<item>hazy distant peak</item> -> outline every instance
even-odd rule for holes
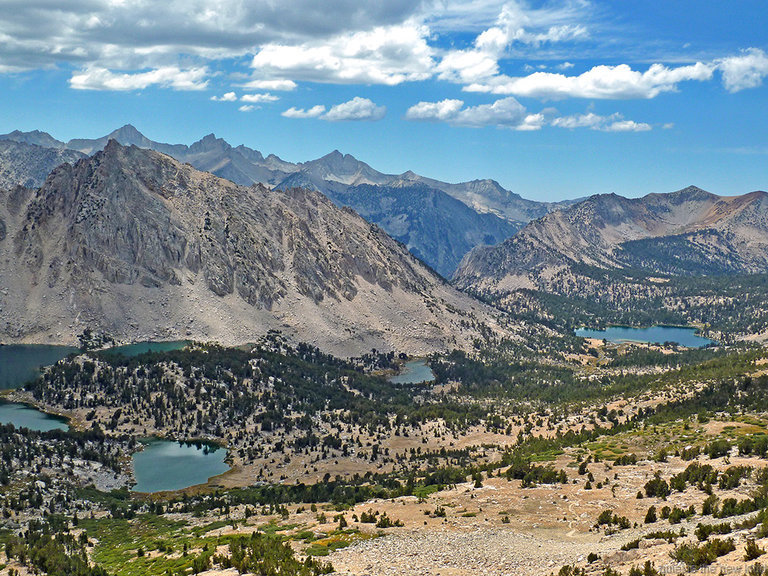
[[[213,150],[229,151],[232,147],[225,140],[216,137],[214,133],[210,133],[188,147],[188,152],[193,154]]]
[[[52,137],[49,133],[37,130],[27,132],[23,132],[19,130],[15,130],[7,134],[0,135],[0,140],[7,140],[50,148],[60,148],[64,147],[64,143]]]

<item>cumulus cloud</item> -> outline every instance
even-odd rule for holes
[[[241,112],[247,112],[251,111],[256,107],[253,105],[243,105],[238,108],[238,110]]]
[[[508,128],[523,131],[538,130],[545,126],[571,129],[584,128],[608,132],[638,132],[652,130],[652,125],[624,119],[620,113],[604,116],[592,112],[568,116],[558,116],[555,109],[547,109],[537,113],[530,113],[514,97],[507,97],[488,104],[466,107],[462,100],[447,99],[437,102],[421,102],[409,108],[406,114],[406,119],[418,121],[433,121],[446,122],[453,125],[474,127],[489,126]]]
[[[271,0],[193,0],[164,2],[103,0],[68,0],[64,3],[45,0],[5,0],[0,21],[0,60],[4,65],[22,68],[43,68],[62,63],[98,64],[109,69],[152,68],[174,64],[180,55],[214,59],[242,56],[253,52],[255,47],[271,43],[301,43],[374,27],[400,24],[420,12],[420,3],[409,0],[391,0],[384,2],[369,0],[335,0],[327,2],[300,0],[278,3]]]
[[[509,97],[487,104],[465,107],[462,100],[445,100],[438,102],[420,102],[410,108],[406,113],[406,118],[413,120],[432,121],[444,121],[453,125],[477,127],[484,126],[494,126],[512,128],[520,128],[526,125],[527,113],[525,108],[515,98]]]
[[[455,99],[446,99],[438,102],[427,102],[423,101],[409,108],[406,114],[406,118],[410,120],[447,121],[454,119],[465,103],[461,100]]]
[[[300,119],[309,118],[317,118],[324,114],[326,110],[325,106],[321,105],[317,105],[307,109],[300,109],[292,107],[284,111],[281,115],[288,118],[296,118]]]
[[[286,79],[274,79],[270,80],[252,80],[243,84],[242,87],[247,89],[262,90],[285,91],[292,91],[296,89],[297,85],[294,81]]]
[[[331,106],[329,110],[323,105],[317,105],[307,109],[302,109],[291,107],[283,112],[282,116],[289,118],[296,118],[300,119],[313,118],[317,118],[328,121],[373,121],[382,119],[386,113],[386,107],[377,105],[369,99],[360,97],[355,97],[349,101]]]
[[[371,121],[378,120],[384,117],[387,109],[383,106],[379,106],[369,99],[360,97],[356,97],[351,100],[331,107],[330,109],[322,118],[329,121]]]
[[[244,102],[253,103],[274,102],[280,99],[276,96],[269,93],[259,93],[257,94],[244,94],[240,99]]]
[[[653,64],[644,72],[637,71],[625,64],[614,66],[599,65],[577,76],[568,76],[558,73],[538,72],[522,77],[497,76],[481,83],[472,84],[466,87],[467,91],[482,92],[548,99],[581,98],[608,99],[652,98],[664,92],[676,91],[679,83],[686,81],[703,81],[711,78],[715,69],[715,65],[698,62],[691,65],[669,68],[661,64]]]
[[[524,7],[521,3],[513,1],[507,3],[502,7],[494,25],[481,32],[475,39],[471,48],[451,50],[444,54],[436,69],[440,79],[463,83],[469,83],[496,76],[499,70],[499,61],[513,45],[530,45],[536,47],[543,43],[573,41],[588,38],[587,28],[583,24],[573,23],[576,15],[569,4],[560,7],[536,10]]]
[[[207,68],[193,68],[184,70],[176,67],[165,67],[138,73],[116,73],[105,68],[91,67],[73,74],[70,80],[71,88],[85,90],[107,90],[122,91],[141,90],[151,86],[156,86],[181,90],[203,90],[209,82],[205,79],[208,74]]]
[[[346,83],[362,83],[395,85],[408,81],[424,80],[432,76],[433,62],[433,50],[427,42],[428,30],[422,26],[410,24],[388,27],[377,27],[371,30],[342,35],[322,41],[316,41],[299,44],[268,44],[262,47],[252,60],[251,65],[260,75],[304,81]]]
[[[651,98],[680,89],[682,82],[709,81],[717,71],[727,92],[735,92],[760,86],[768,74],[768,54],[759,48],[750,48],[729,57],[676,66],[657,63],[642,71],[625,64],[596,66],[579,75],[568,72],[574,64],[557,60],[595,32],[589,0],[558,0],[534,3],[523,0],[327,0],[295,0],[286,4],[268,0],[196,0],[160,2],[113,0],[5,0],[0,18],[0,74],[60,67],[74,70],[69,83],[75,89],[104,90],[139,90],[151,86],[182,90],[198,90],[208,87],[216,70],[226,70],[228,64],[248,66],[227,77],[231,85],[211,100],[221,101],[232,90],[266,93],[295,90],[300,82],[392,85],[434,79],[461,84],[468,91],[544,99],[584,98],[599,99]],[[552,72],[537,70],[510,76],[504,65],[511,60],[526,66],[526,55],[536,55],[535,64],[544,59],[540,54],[556,45],[567,49],[547,53]]]
[[[650,124],[632,121],[623,119],[622,115],[618,113],[604,116],[590,112],[583,114],[560,117],[555,117],[549,122],[551,126],[570,129],[581,128],[588,128],[594,130],[609,132],[640,132],[649,131],[653,128]]]
[[[746,89],[755,88],[761,85],[764,79],[768,74],[768,55],[760,49],[750,48],[739,55],[722,59],[718,63],[718,67],[721,71],[724,85],[729,92],[735,92]]]
[[[652,128],[648,123],[640,123],[630,120],[621,120],[612,122],[603,129],[610,132],[639,132],[650,131]]]
[[[228,92],[220,96],[212,96],[211,99],[212,101],[227,102],[232,102],[237,100],[237,96],[235,92]]]

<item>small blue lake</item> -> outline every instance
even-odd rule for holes
[[[209,444],[186,443],[159,439],[152,439],[144,442],[146,447],[141,451],[133,454],[133,466],[136,483],[132,491],[150,493],[164,491],[178,490],[207,482],[210,478],[226,472],[229,468],[225,461],[227,453],[225,449]]]
[[[635,328],[614,326],[601,330],[579,329],[575,330],[575,336],[587,338],[604,339],[614,343],[629,342],[638,342],[660,344],[671,342],[690,348],[700,348],[713,343],[710,339],[698,336],[696,328],[664,326],[654,326],[646,328]]]
[[[12,424],[17,428],[26,428],[37,431],[64,430],[68,430],[68,424],[64,419],[49,415],[36,409],[36,408],[19,403],[0,401],[0,424]]]
[[[396,384],[413,384],[425,382],[430,382],[434,380],[434,374],[431,369],[424,360],[413,360],[405,363],[405,364],[399,373],[389,378],[389,382]]]

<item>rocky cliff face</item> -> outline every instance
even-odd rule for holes
[[[721,197],[693,187],[669,194],[652,194],[639,199],[629,199],[614,195],[594,196],[569,208],[553,212],[529,224],[514,237],[495,247],[475,249],[465,257],[454,276],[459,286],[497,292],[522,287],[545,287],[548,278],[555,272],[581,264],[608,269],[639,268],[650,273],[700,275],[768,272],[768,193],[759,192],[733,197]]]
[[[73,341],[85,327],[105,330],[120,339],[177,338],[213,339],[232,344],[252,341],[268,329],[276,329],[335,353],[357,355],[373,347],[419,353],[456,346],[465,348],[477,334],[472,325],[495,323],[485,308],[447,285],[410,255],[404,246],[350,211],[337,208],[325,197],[309,190],[272,191],[263,186],[242,187],[157,153],[110,142],[102,153],[56,169],[38,191],[20,190],[0,195],[0,218],[7,232],[0,245],[2,307],[0,311],[0,338],[5,341]]]
[[[16,186],[39,187],[54,168],[65,162],[72,163],[85,156],[77,151],[44,147],[38,145],[0,139],[0,189],[10,189]]]

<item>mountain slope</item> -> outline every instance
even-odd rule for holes
[[[499,243],[514,234],[520,228],[490,213],[479,214],[454,198],[439,190],[421,184],[397,187],[363,184],[336,191],[326,189],[326,194],[337,204],[351,207],[367,220],[380,226],[392,237],[405,244],[412,253],[427,263],[445,277],[450,277],[464,255],[475,246]]]
[[[445,183],[409,172],[399,175],[382,173],[349,154],[343,154],[336,150],[318,159],[300,163],[287,162],[273,155],[265,157],[258,151],[243,146],[233,147],[212,133],[189,146],[164,144],[150,140],[131,125],[126,125],[101,138],[71,140],[65,144],[57,141],[45,133],[13,132],[4,137],[20,140],[50,141],[58,147],[64,147],[90,154],[102,149],[109,139],[113,139],[122,144],[160,151],[197,168],[246,186],[259,183],[285,190],[296,186],[319,191],[335,200],[337,204],[353,207],[371,221],[380,225],[389,233],[407,244],[417,256],[445,276],[450,276],[463,256],[473,247],[503,241],[528,222],[554,209],[557,205],[526,200],[502,187],[494,180],[480,180],[456,184]],[[376,208],[370,205],[369,199],[350,188],[368,185],[386,187],[388,191],[381,190],[384,197]],[[458,201],[462,206],[444,199],[436,203],[434,191]],[[399,197],[389,212],[382,202],[391,201],[393,195]],[[466,232],[460,226],[468,226]]]
[[[635,200],[613,195],[594,196],[567,209],[555,211],[529,224],[514,237],[494,248],[478,248],[466,256],[454,276],[459,286],[496,292],[522,287],[543,287],[556,271],[570,269],[579,264],[607,269],[642,268],[650,273],[699,275],[703,274],[764,273],[768,271],[768,193],[759,192],[733,197],[720,197],[693,186],[670,194],[652,194]]]
[[[277,329],[338,354],[360,354],[374,347],[420,353],[457,346],[465,349],[478,334],[470,325],[494,324],[486,308],[447,285],[409,254],[404,247],[351,211],[339,209],[319,193],[304,190],[272,191],[263,186],[241,187],[152,151],[124,147],[111,140],[103,152],[55,170],[40,189],[12,199],[8,192],[0,194],[0,217],[7,231],[0,245],[0,293],[4,294],[0,320],[1,340],[72,342],[85,327],[104,330],[119,339],[176,338],[215,339],[229,344],[252,341],[268,329]]]
[[[477,180],[454,184],[447,183],[424,177],[409,171],[401,175],[388,184],[392,186],[411,186],[415,184],[419,184],[439,189],[455,198],[480,213],[493,213],[513,223],[524,224],[548,213],[557,207],[569,204],[568,202],[562,203],[547,203],[528,200],[503,188],[498,182],[489,179]]]
[[[37,187],[43,183],[50,172],[56,167],[65,162],[72,163],[80,159],[83,155],[75,151],[56,148],[50,148],[9,140],[0,140],[0,189],[9,189],[16,186]]]

